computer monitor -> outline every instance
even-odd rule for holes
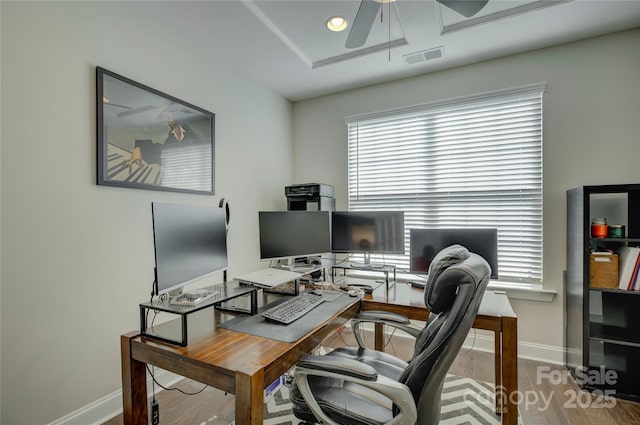
[[[410,229],[410,272],[416,274],[427,274],[433,257],[441,250],[451,245],[456,244],[464,246],[471,252],[478,254],[488,262],[491,268],[491,279],[498,279],[497,229],[474,228],[468,229],[458,228],[454,229]]]
[[[264,260],[278,260],[320,255],[331,251],[330,240],[330,219],[328,211],[260,211],[259,216],[259,236],[260,258]]]
[[[365,263],[368,263],[369,254],[373,253],[388,254],[404,254],[404,211],[337,211],[331,213],[331,251],[335,253],[365,253]]]
[[[211,206],[196,206],[153,202],[152,207],[156,281],[155,290],[156,295],[178,289],[201,278],[226,269],[228,265],[227,258],[225,215],[225,209]]]

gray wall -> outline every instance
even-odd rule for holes
[[[337,209],[347,209],[347,151],[345,117],[542,82],[548,84],[543,103],[544,132],[543,136],[544,288],[558,291],[558,295],[552,303],[516,300],[512,302],[519,319],[519,340],[535,353],[538,344],[555,353],[555,361],[561,360],[560,351],[563,345],[563,275],[566,248],[565,235],[565,190],[579,185],[640,182],[640,29],[629,31],[490,61],[427,75],[294,103],[294,176],[296,181],[321,181],[335,186]]]
[[[174,28],[147,2],[114,2],[14,3],[2,1],[2,40],[1,219],[2,237],[1,304],[2,424],[40,424],[50,422],[120,389],[119,335],[139,328],[138,303],[149,299],[154,267],[151,210],[151,201],[217,205],[220,197],[228,198],[232,213],[229,241],[230,276],[261,268],[257,240],[257,210],[287,208],[282,188],[292,182],[292,107],[288,101],[226,65],[214,54],[203,56],[194,53],[209,45],[194,46],[188,34]],[[95,67],[98,65],[216,113],[216,195],[210,196],[96,186]],[[279,167],[264,167],[263,163],[277,163]]]

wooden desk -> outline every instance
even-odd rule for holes
[[[263,421],[263,389],[295,365],[298,360],[318,346],[323,340],[354,316],[360,309],[393,311],[417,320],[427,320],[429,313],[424,305],[423,292],[401,283],[396,283],[387,293],[382,286],[361,303],[355,298],[352,304],[293,343],[286,343],[220,328],[216,325],[235,316],[216,311],[206,310],[191,318],[189,324],[189,346],[179,347],[140,337],[139,331],[121,335],[121,346],[123,405],[123,419],[125,425],[148,425],[148,405],[146,381],[146,364],[153,365],[212,386],[235,395],[236,425],[261,425]],[[496,393],[503,396],[496,398],[497,409],[502,412],[502,423],[508,425],[517,425],[517,400],[506,396],[517,391],[517,319],[511,308],[506,295],[487,293],[473,328],[490,330],[495,333],[496,371]],[[376,326],[376,349],[383,349],[383,328]]]
[[[146,365],[152,365],[201,382],[235,395],[235,424],[240,425],[259,425],[263,423],[263,390],[297,363],[297,361],[317,347],[324,339],[343,325],[360,310],[360,301],[354,297],[352,303],[292,344],[220,328],[216,325],[235,316],[205,309],[189,320],[189,345],[183,348],[141,337],[139,331],[121,335],[121,347],[123,406],[123,421],[125,425],[148,425],[148,404],[146,380]]]
[[[473,328],[493,331],[495,344],[495,377],[496,399],[496,414],[502,414],[502,424],[507,425],[517,425],[518,419],[517,392],[518,388],[517,343],[517,318],[510,304],[506,294],[487,291],[480,306],[478,314],[473,324]],[[365,298],[362,305],[362,310],[382,310],[402,314],[412,319],[426,321],[430,313],[425,307],[423,290],[414,288],[404,283],[396,283],[389,291],[379,288]],[[384,351],[384,334],[383,325],[375,324],[375,349]]]

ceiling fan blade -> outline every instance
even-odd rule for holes
[[[489,0],[435,0],[438,2],[452,10],[468,18],[476,14],[487,4]]]
[[[380,3],[374,0],[362,0],[357,13],[355,17],[350,31],[345,44],[345,47],[350,48],[360,47],[365,44],[377,14],[380,8]]]

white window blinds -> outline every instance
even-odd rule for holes
[[[399,268],[408,270],[409,228],[498,228],[499,280],[510,282],[540,283],[542,272],[542,97],[544,85],[525,88],[369,116],[348,119],[348,180],[349,210],[405,210],[405,256],[386,256],[385,261],[395,263]]]

